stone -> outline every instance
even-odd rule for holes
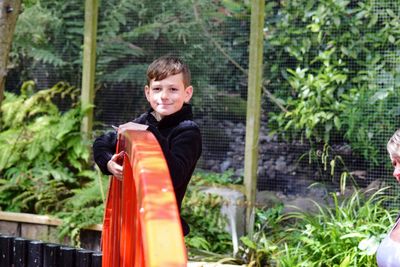
[[[318,211],[318,207],[316,206],[315,202],[313,202],[311,198],[305,197],[298,197],[285,203],[284,204],[284,208],[283,213],[297,212],[301,211],[302,212],[316,212]],[[316,202],[320,205],[322,203]]]
[[[282,203],[282,196],[280,199],[274,191],[264,190],[266,191],[258,191],[256,195],[256,205],[259,206],[269,208],[271,208],[277,205]]]
[[[228,170],[231,166],[231,162],[230,160],[226,160],[220,164],[220,168],[221,172],[224,172]]]
[[[245,231],[246,208],[244,204],[245,202],[245,196],[242,192],[230,188],[218,187],[207,187],[201,190],[204,193],[214,195],[222,197],[223,201],[221,208],[221,215],[227,217],[227,225],[226,230],[231,234],[232,238],[234,253],[235,254],[238,252],[239,238],[244,235]]]

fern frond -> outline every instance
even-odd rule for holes
[[[50,51],[50,49],[48,49],[36,48],[32,47],[32,51],[31,53],[33,57],[36,61],[43,62],[43,63],[52,65],[58,67],[63,66],[67,64],[63,59]]]
[[[132,82],[138,84],[144,84],[145,82],[144,78],[144,74],[146,71],[147,66],[145,65],[129,65],[125,66],[115,70],[115,71],[104,74],[101,78],[101,81],[106,82]]]

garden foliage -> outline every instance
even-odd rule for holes
[[[400,37],[399,10],[392,0],[377,1],[373,0],[354,1],[348,0],[330,1],[295,0],[291,1],[270,1],[266,3],[264,55],[264,112],[268,114],[268,127],[283,138],[301,140],[322,146],[323,144],[348,143],[354,152],[368,162],[370,168],[382,165],[386,158],[382,150],[387,138],[399,123],[399,53],[397,48]],[[164,1],[160,4],[150,1],[113,0],[100,2],[97,48],[97,77],[98,101],[105,101],[101,96],[105,91],[131,101],[120,105],[122,114],[143,111],[142,91],[146,66],[153,59],[166,53],[178,54],[188,62],[194,75],[194,85],[197,90],[193,100],[197,116],[204,117],[214,125],[214,119],[229,118],[242,121],[245,117],[245,103],[247,87],[247,77],[250,12],[249,3],[231,0],[223,1]],[[22,81],[40,74],[39,70],[45,67],[52,75],[52,79],[69,81],[73,84],[80,81],[81,65],[82,60],[80,50],[83,39],[84,9],[81,1],[57,1],[51,4],[45,1],[26,1],[18,23],[14,41],[11,76],[17,77]],[[272,102],[269,92],[276,96]],[[33,67],[27,69],[23,67],[28,64]],[[97,110],[98,115],[107,111]],[[132,88],[129,92],[120,88]]]
[[[273,0],[266,3],[264,55],[264,112],[268,114],[268,126],[282,138],[310,142],[312,147],[323,148],[323,158],[331,145],[347,143],[355,154],[360,155],[371,169],[388,161],[384,149],[387,139],[399,125],[400,50],[400,14],[396,0],[343,0],[331,1],[297,0],[283,1]],[[50,89],[37,91],[33,82],[24,83],[19,94],[7,93],[1,107],[0,156],[0,209],[12,211],[55,214],[66,221],[60,232],[77,237],[80,227],[101,221],[106,178],[93,168],[89,148],[80,134],[80,122],[85,111],[80,108],[77,98],[82,65],[81,45],[83,40],[84,6],[80,0],[61,1],[24,0],[24,9],[19,18],[14,40],[9,76],[18,80],[7,84],[13,90],[24,81],[32,79],[49,87],[53,85],[41,70],[46,69],[53,81],[66,80],[75,86],[60,82]],[[120,105],[121,109],[130,106],[143,111],[142,92],[145,68],[153,59],[166,53],[179,54],[190,64],[197,90],[193,100],[198,115],[214,126],[213,120],[227,117],[243,121],[247,86],[246,75],[250,18],[249,1],[223,0],[144,1],[110,0],[101,1],[97,45],[97,94],[108,90],[124,99],[130,99],[129,105]],[[307,266],[374,266],[371,245],[376,243],[392,221],[393,214],[385,210],[383,203],[387,201],[378,194],[366,199],[357,193],[342,202],[333,195],[333,208],[318,206],[319,215],[299,213],[283,216],[280,208],[258,212],[259,219],[255,236],[243,238],[240,260],[256,265]],[[225,221],[217,215],[219,200],[199,194],[195,185],[184,203],[183,212],[194,227],[187,240],[189,247],[221,253],[231,250],[229,236],[222,229]],[[61,112],[54,100],[72,105]],[[125,88],[131,88],[138,97],[124,97]],[[326,165],[330,161],[325,158],[322,163]],[[267,91],[275,96],[274,102]],[[202,180],[216,178],[208,176]]]
[[[2,152],[0,158],[0,209],[9,211],[55,215],[66,218],[64,228],[72,229],[72,237],[76,237],[82,227],[102,222],[102,206],[104,199],[104,193],[100,190],[104,185],[103,176],[94,170],[90,157],[90,143],[82,137],[80,130],[81,121],[87,109],[82,109],[78,100],[79,90],[65,83],[59,83],[51,88],[37,91],[34,83],[30,81],[23,84],[20,96],[7,92],[1,107],[1,115],[0,148]],[[66,112],[60,111],[55,102],[70,102],[71,106]],[[66,234],[65,230],[60,234]]]
[[[195,88],[199,88],[194,97],[195,106],[198,114],[214,114],[213,105],[203,105],[203,103],[213,103],[218,106],[218,111],[224,111],[224,105],[215,98],[218,93],[224,94],[227,90],[240,98],[231,101],[231,106],[242,102],[246,87],[245,74],[231,64],[218,48],[246,68],[247,64],[247,51],[250,13],[248,6],[231,1],[196,1],[186,0],[177,2],[170,0],[159,3],[152,1],[110,0],[112,1],[100,1],[97,46],[96,82],[99,96],[107,90],[107,95],[113,94],[127,97],[132,101],[119,107],[124,110],[128,106],[136,108],[133,112],[143,111],[142,89],[145,82],[145,72],[148,65],[153,59],[165,54],[177,54],[188,62],[194,77],[193,81]],[[9,76],[18,81],[35,78],[41,83],[46,83],[45,77],[40,78],[45,67],[51,75],[50,81],[67,81],[75,86],[79,86],[82,58],[81,47],[83,40],[84,18],[84,6],[80,0],[51,2],[38,0],[25,3],[23,12],[20,16],[15,34],[12,55],[12,67]],[[233,114],[233,116],[243,119],[245,110],[240,114]],[[240,29],[235,28],[241,20]],[[131,88],[129,92],[120,89]],[[228,106],[228,113],[233,109]],[[10,79],[9,85],[13,86]]]
[[[332,194],[329,199],[331,205],[326,206],[319,203],[314,203],[316,211],[312,212],[299,211],[284,213],[282,208],[279,204],[276,208],[265,210],[261,209],[257,211],[256,230],[254,237],[242,237],[242,257],[252,266],[271,266],[294,267],[319,266],[366,266],[377,266],[375,255],[378,245],[392,224],[397,215],[396,209],[387,209],[387,203],[394,200],[387,196],[384,188],[375,192],[367,192],[355,191],[345,196],[339,196]]]
[[[268,6],[265,48],[265,76],[270,82],[269,89],[279,96],[288,112],[272,112],[270,121],[278,134],[287,138],[308,140],[312,142],[334,144],[338,142],[349,143],[353,151],[363,156],[371,168],[388,160],[382,152],[388,137],[393,133],[399,123],[399,97],[398,90],[400,86],[398,47],[400,40],[399,10],[390,0],[382,1],[327,1],[293,0],[295,1],[271,2]]]

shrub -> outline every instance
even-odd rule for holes
[[[315,203],[318,210],[312,213],[299,211],[284,214],[281,205],[267,210],[258,210],[256,214],[256,230],[253,236],[247,236],[242,238],[241,252],[239,256],[252,266],[279,266],[286,267],[305,266],[376,266],[375,254],[378,246],[397,216],[398,210],[388,207],[388,203],[393,202],[393,197],[387,195],[386,189],[380,189],[376,193],[356,191],[347,196],[332,194],[330,206],[323,206],[319,203]]]
[[[61,235],[68,234],[75,242],[81,228],[102,221],[102,206],[104,199],[104,193],[100,190],[105,183],[94,169],[90,161],[89,142],[81,136],[80,127],[85,111],[81,109],[77,96],[80,91],[64,83],[59,83],[49,89],[35,91],[35,86],[33,82],[25,82],[21,89],[21,96],[6,92],[1,107],[1,115],[0,148],[2,152],[0,158],[0,209],[8,211],[55,215],[64,219],[64,224],[61,230]],[[55,99],[60,102],[72,102],[71,106],[66,112],[61,112],[55,103]]]
[[[356,153],[363,156],[369,167],[379,166],[386,159],[381,151],[384,144],[399,122],[399,96],[397,92],[400,85],[398,77],[399,73],[399,66],[396,46],[400,40],[398,19],[392,1],[322,1],[297,0],[278,3],[273,2],[267,6],[267,12],[271,13],[266,23],[267,37],[265,49],[267,57],[265,77],[271,78],[269,87],[285,104],[287,112],[273,112],[269,118],[277,133],[286,138],[301,138],[320,143],[348,142]]]
[[[297,212],[291,213],[284,217],[284,220],[295,220],[293,224],[286,229],[286,237],[284,237],[280,246],[280,252],[276,254],[276,259],[279,263],[279,266],[376,266],[375,253],[380,242],[396,215],[396,210],[387,210],[385,206],[390,197],[384,195],[384,190],[382,189],[368,197],[360,192],[356,191],[350,196],[342,200],[335,194],[332,195],[333,207],[324,207],[315,202],[319,210],[318,214],[314,214]]]

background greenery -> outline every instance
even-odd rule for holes
[[[268,128],[286,140],[302,140],[318,150],[324,145],[349,144],[355,156],[363,158],[362,167],[371,170],[379,168],[387,162],[386,153],[382,148],[399,123],[399,57],[398,44],[400,39],[399,8],[392,0],[334,1],[296,0],[292,1],[268,1],[266,8],[264,55],[264,78],[263,111],[267,116]],[[101,2],[98,28],[96,116],[98,121],[108,124],[117,124],[131,119],[132,115],[141,112],[146,106],[143,96],[144,74],[148,63],[158,56],[168,53],[182,56],[190,65],[196,90],[193,101],[197,117],[205,120],[205,142],[217,143],[214,139],[224,139],[220,132],[218,136],[210,128],[219,120],[244,121],[247,85],[246,72],[248,57],[250,6],[247,2],[230,0],[216,1],[207,0],[199,1],[163,1],[159,4],[149,1],[111,0]],[[79,87],[80,83],[84,5],[79,0],[51,2],[37,0],[25,2],[17,25],[12,54],[12,66],[7,83],[7,89],[17,92],[23,81],[34,80],[40,88],[50,87],[62,80]]]
[[[351,170],[366,169],[373,179],[386,179],[390,167],[385,149],[386,141],[399,125],[399,74],[400,10],[395,0],[331,1],[305,0],[267,1],[265,19],[263,112],[267,126],[282,141],[296,141],[310,144],[310,162],[325,172],[324,166],[336,167],[335,176],[351,175]],[[54,214],[65,219],[60,235],[71,233],[75,239],[81,227],[101,221],[106,179],[94,167],[87,144],[83,144],[79,131],[79,123],[85,111],[79,108],[79,92],[82,56],[83,17],[84,7],[81,0],[53,1],[30,0],[24,2],[15,33],[5,102],[1,105],[0,158],[0,206],[2,210]],[[190,64],[196,93],[193,101],[198,118],[206,122],[205,140],[217,147],[225,137],[211,130],[219,120],[244,121],[247,84],[246,73],[248,54],[250,12],[249,1],[215,0],[152,1],[109,0],[101,1],[98,30],[96,116],[99,132],[103,129],[100,125],[126,121],[145,108],[142,93],[145,67],[155,58],[166,53],[179,54]],[[378,240],[393,221],[393,209],[385,210],[386,204],[395,200],[374,195],[373,200],[358,193],[343,200],[333,196],[333,209],[320,206],[318,217],[304,214],[281,215],[281,207],[259,211],[258,230],[253,237],[242,238],[242,251],[231,261],[265,265],[296,266],[300,261],[315,266],[372,266],[374,257],[360,244],[364,240]],[[187,203],[200,203],[191,220],[197,230],[186,240],[191,247],[227,256],[232,248],[227,234],[222,230],[224,222],[218,215],[218,201],[189,191]],[[343,157],[332,148],[339,145],[351,147],[351,157]],[[203,180],[222,180],[210,174],[194,180],[201,185]],[[347,249],[340,257],[329,254],[340,248]],[[326,240],[325,232],[336,239]],[[356,210],[365,217],[353,213],[351,209]]]

